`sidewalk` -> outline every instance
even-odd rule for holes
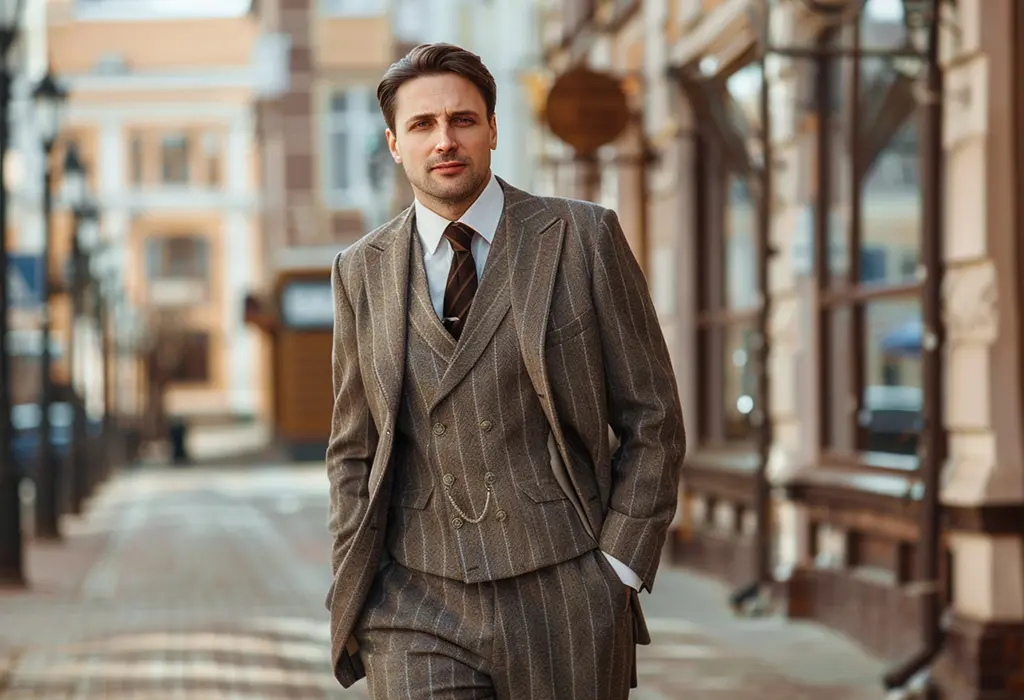
[[[327,661],[327,616],[321,601],[329,584],[326,481],[321,464],[249,468],[144,469],[120,476],[95,498],[85,517],[67,521],[63,544],[29,543],[28,554],[30,591],[0,591],[0,699],[180,700],[282,698],[366,698],[365,683],[345,692],[333,680]],[[713,582],[665,566],[653,595],[643,597],[655,644],[639,650],[641,681],[633,699],[870,700],[883,697],[877,681],[882,667],[849,644],[820,628],[773,619],[749,620],[733,618],[725,604],[726,589]]]

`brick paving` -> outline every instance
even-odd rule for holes
[[[332,679],[327,660],[327,618],[321,602],[329,584],[325,478],[321,466],[283,465],[279,467],[156,469],[124,474],[97,495],[82,518],[66,520],[66,539],[60,544],[29,543],[29,591],[0,591],[0,700],[181,700],[283,698],[367,698],[364,683],[345,692]],[[869,700],[882,697],[877,682],[878,665],[841,640],[811,626],[731,619],[722,604],[724,593],[718,585],[669,568],[646,604],[655,644],[640,649],[641,687],[630,696],[638,700],[706,699]]]

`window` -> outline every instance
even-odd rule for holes
[[[205,171],[204,175],[206,187],[217,188],[222,185],[222,150],[221,146],[222,140],[220,134],[213,132],[208,132],[203,135],[203,159]]]
[[[700,342],[700,366],[705,369],[701,388],[703,412],[702,429],[703,443],[711,447],[752,440],[754,436],[751,418],[755,407],[757,377],[755,359],[756,320],[759,306],[756,272],[755,205],[746,179],[725,167],[714,144],[705,143],[704,160],[707,171],[701,179],[707,183],[702,199],[705,219],[700,229],[706,233],[701,252],[703,276],[700,292],[699,336]]]
[[[165,135],[161,142],[161,177],[163,184],[180,185],[189,184],[189,139],[183,134]]]
[[[204,238],[192,236],[151,237],[146,243],[147,267],[147,277],[151,280],[184,279],[205,281],[208,276],[208,241]]]
[[[352,16],[375,16],[384,14],[386,9],[386,0],[318,0],[320,13],[325,16],[347,17]]]
[[[204,383],[210,380],[210,338],[207,332],[188,331],[181,334],[179,341],[181,345],[178,360],[170,376],[171,382],[188,383]]]
[[[899,469],[915,468],[923,404],[921,343],[922,339],[921,290],[917,272],[921,251],[922,198],[919,169],[920,147],[911,77],[900,72],[892,60],[873,57],[819,59],[817,96],[819,165],[820,179],[817,194],[819,238],[828,252],[818,263],[822,363],[822,444],[828,456]],[[886,48],[902,40],[903,20],[871,11],[880,0],[869,0],[862,21],[860,39],[863,47]],[[834,33],[824,41],[843,41],[849,39]]]
[[[375,98],[370,89],[361,87],[336,91],[329,95],[324,118],[322,172],[324,198],[327,206],[333,209],[367,209],[372,207],[374,202],[387,198],[378,195],[388,187],[384,179],[394,170],[390,167],[380,167],[384,159],[390,160],[384,135],[385,125]]]
[[[747,65],[722,78],[695,78],[684,82],[699,125],[698,169],[694,178],[697,189],[700,274],[698,286],[698,362],[702,370],[699,386],[701,411],[700,436],[701,445],[712,449],[738,446],[746,450],[755,441],[762,407],[758,391],[759,319],[761,307],[758,262],[760,253],[758,241],[761,154],[759,145],[761,73],[759,65]]]
[[[144,140],[141,134],[132,134],[130,142],[130,161],[129,170],[130,184],[137,188],[143,185],[145,176],[144,169]]]

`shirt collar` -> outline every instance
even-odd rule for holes
[[[459,220],[474,230],[491,245],[504,207],[504,193],[493,172],[487,186]],[[417,231],[422,243],[425,255],[429,257],[437,251],[446,229],[450,221],[429,209],[416,198],[414,205]]]

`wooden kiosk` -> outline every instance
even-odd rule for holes
[[[329,437],[333,404],[332,371],[333,302],[329,267],[288,269],[277,271],[269,293],[266,297],[247,296],[245,304],[245,320],[263,329],[270,339],[272,378],[272,418],[276,440],[289,458],[297,461],[320,460],[324,458]]]

